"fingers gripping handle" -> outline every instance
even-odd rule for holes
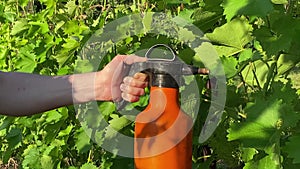
[[[122,79],[123,79],[127,76],[135,76],[133,75],[139,72],[142,72],[144,67],[145,67],[143,62],[137,62],[132,64],[128,64],[124,62],[122,68]],[[118,111],[119,111],[125,108],[125,107],[129,102],[125,100],[122,97],[121,100],[117,101],[116,102],[116,106]]]

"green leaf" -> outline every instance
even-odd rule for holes
[[[94,66],[91,62],[90,60],[79,60],[79,59],[75,61],[76,73],[84,73],[91,72],[95,70]]]
[[[99,111],[101,112],[103,116],[110,116],[116,109],[115,104],[112,102],[104,102],[100,103],[99,107]]]
[[[204,7],[202,7],[195,9],[194,10],[193,17],[192,15],[193,20],[195,20],[193,24],[194,24],[198,27],[204,32],[205,32],[212,29],[216,26],[218,21],[223,17],[223,9],[220,5],[222,2],[222,0],[213,0],[215,1],[208,0],[204,0],[205,4]]]
[[[71,20],[67,22],[63,25],[63,29],[66,34],[70,34],[70,35],[74,34],[79,31],[79,22],[76,20]]]
[[[280,51],[286,51],[290,48],[292,40],[292,38],[287,36],[281,35],[273,35],[272,31],[266,27],[262,27],[254,31],[254,35],[256,36],[258,41],[260,41],[261,44],[263,48],[269,56],[275,55]]]
[[[227,21],[230,21],[234,16],[239,15],[246,15],[255,16],[264,17],[273,9],[273,5],[270,0],[225,0],[222,5],[224,9],[224,13],[226,16]]]
[[[91,163],[87,163],[83,164],[80,168],[81,169],[98,169],[98,167]]]
[[[41,167],[44,169],[50,169],[54,168],[54,166],[51,156],[46,155],[42,155],[41,160]]]
[[[270,27],[263,26],[258,29],[254,31],[254,34],[260,42],[263,48],[269,56],[276,55],[280,52],[289,53],[290,50],[293,44],[294,43],[299,44],[299,33],[298,28],[300,24],[300,22],[297,20],[288,15],[283,15],[279,13],[273,12],[275,13],[270,14]],[[299,50],[297,50],[297,53],[299,53]],[[288,25],[290,26],[285,26]]]
[[[249,161],[253,159],[254,155],[258,153],[258,151],[256,149],[252,148],[243,148],[242,151],[242,157],[243,161],[247,163]]]
[[[39,0],[42,2],[46,4],[47,8],[48,9],[52,7],[56,4],[56,1],[54,0]]]
[[[74,53],[76,49],[80,46],[80,42],[74,37],[70,37],[70,38],[65,39],[65,43],[62,44],[63,49],[59,51],[57,55],[53,56],[57,61],[58,62],[60,67],[63,67],[66,62],[70,59],[74,57]]]
[[[226,57],[224,56],[220,58],[222,62],[224,69],[226,77],[229,78],[234,77],[232,76],[236,75],[237,71],[237,67],[238,61],[237,62],[236,58],[232,57]]]
[[[256,96],[257,99],[255,103],[248,103],[246,109],[245,107],[245,112],[247,115],[246,121],[239,124],[236,123],[232,125],[228,131],[229,132],[228,137],[230,141],[239,139],[243,141],[244,146],[248,147],[261,148],[267,147],[272,142],[270,139],[279,137],[277,130],[277,123],[280,117],[280,110],[282,101],[278,100],[267,100],[262,98],[262,96]],[[268,105],[267,107],[264,105]]]
[[[113,119],[109,121],[111,127],[118,131],[122,129],[131,123],[131,121],[124,116],[119,117],[118,115],[111,115],[111,116]]]
[[[16,117],[12,117],[6,116],[8,117],[1,118],[1,120],[0,131],[7,128],[14,122],[15,118]]]
[[[242,169],[278,169],[282,168],[280,166],[279,160],[277,154],[273,153],[271,154],[270,154],[266,156],[259,160],[255,161],[251,161],[245,164],[244,168]]]
[[[45,34],[45,33],[49,32],[49,27],[47,23],[45,22],[37,21],[35,22],[30,22],[27,24],[34,26],[38,26],[39,27],[38,32],[39,30],[41,34]]]
[[[6,136],[7,141],[8,139],[9,144],[9,148],[12,149],[16,147],[22,140],[22,133],[21,129],[18,128],[14,128],[10,130]]]
[[[11,31],[12,36],[13,35],[16,35],[27,29],[29,29],[29,26],[26,20],[24,19],[16,21]]]
[[[67,128],[62,130],[58,133],[58,137],[61,137],[68,136],[71,132],[74,127],[73,125],[69,125],[68,127],[67,125]]]
[[[75,0],[71,0],[69,1],[68,1],[66,5],[68,13],[68,14],[72,16],[74,13],[77,7]]]
[[[239,19],[235,19],[228,23],[217,28],[212,32],[214,33],[207,33],[206,35],[212,42],[218,44],[215,46],[220,48],[216,48],[220,56],[225,55],[223,56],[228,56],[233,55],[242,51],[243,50],[245,45],[249,43],[252,39],[251,32],[253,29],[251,25],[249,24],[247,20],[238,18]]]
[[[56,110],[52,110],[47,112],[46,113],[47,116],[46,121],[48,123],[57,123],[59,120],[60,122],[60,120],[63,116]]]
[[[186,28],[180,28],[178,32],[178,37],[180,41],[185,42],[185,43],[194,41],[196,37],[192,31],[190,31]]]
[[[268,76],[269,68],[268,63],[266,63],[261,60],[256,60],[255,62],[251,62],[241,71],[242,75],[246,83],[252,86],[258,86],[262,87],[266,82],[267,74]]]
[[[5,137],[8,143],[8,146],[3,154],[3,157],[2,157],[4,161],[8,161],[11,156],[16,149],[17,148],[21,145],[22,139],[22,133],[21,129],[17,128],[12,128]]]
[[[288,4],[288,0],[270,0],[273,2],[271,3],[278,4]]]
[[[18,71],[32,73],[36,67],[37,65],[36,59],[36,55],[33,53],[32,52],[35,47],[35,45],[33,44],[28,44],[20,49],[18,56],[18,60],[16,61],[15,66],[18,70]]]
[[[41,168],[41,164],[39,160],[40,158],[40,153],[36,145],[30,145],[24,150],[23,157],[24,155],[24,160],[22,162],[22,167],[26,169],[33,168]]]
[[[88,134],[87,134],[83,128],[81,128],[81,129],[77,131],[75,138],[76,138],[75,145],[77,152],[83,154],[81,153],[85,153],[87,152],[91,149],[90,138]]]
[[[250,60],[252,58],[253,54],[251,49],[245,49],[245,50],[241,52],[238,58],[238,61],[239,63]]]
[[[288,157],[293,159],[293,163],[300,163],[300,152],[298,148],[295,148],[299,146],[300,139],[300,135],[298,134],[295,135],[293,135],[287,140],[289,140],[283,148],[284,151],[288,153]]]
[[[183,9],[183,10],[179,12],[178,16],[186,21],[186,22],[190,23],[194,22],[193,21],[192,17],[194,10],[186,9],[187,8]]]
[[[281,137],[280,136],[281,131],[284,131],[291,127],[295,127],[299,121],[300,117],[299,113],[293,111],[293,103],[298,99],[295,95],[295,90],[291,88],[290,84],[284,85],[278,82],[271,85],[273,93],[265,97],[262,93],[254,94],[255,102],[248,102],[246,107],[244,111],[247,116],[244,122],[236,123],[232,124],[228,131],[229,132],[228,137],[229,140],[241,140],[245,147],[250,147],[260,149],[264,149],[271,146],[279,141]]]

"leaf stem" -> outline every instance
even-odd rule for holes
[[[280,55],[280,53],[274,58],[274,62],[271,65],[268,72],[266,83],[264,85],[263,90],[265,94],[266,94],[269,88],[269,87],[274,80],[276,74],[277,62],[278,59]]]
[[[250,64],[253,69],[252,70],[254,78],[260,90],[262,89],[259,82],[258,78],[254,69],[255,67],[252,61]]]

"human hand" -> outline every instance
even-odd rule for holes
[[[118,101],[122,98],[127,101],[134,102],[138,101],[140,96],[144,94],[144,89],[148,84],[148,79],[146,74],[141,73],[137,73],[132,77],[127,76],[123,79],[125,73],[121,71],[124,63],[128,64],[132,64],[136,62],[142,62],[146,61],[146,58],[133,55],[117,55],[113,60],[106,65],[102,71],[100,71],[96,79],[96,81],[103,85],[96,86],[96,100],[111,100]]]

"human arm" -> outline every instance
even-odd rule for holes
[[[142,89],[147,86],[146,76],[142,74],[137,74],[133,77],[126,77],[123,84],[121,85],[123,79],[121,79],[121,69],[123,62],[130,64],[141,61],[145,61],[145,59],[140,57],[135,56],[117,55],[102,71],[81,74],[77,74],[62,76],[44,76],[33,74],[10,72],[8,73],[0,72],[0,114],[3,114],[13,116],[22,116],[35,114],[59,107],[78,103],[82,103],[97,100],[106,101],[119,99],[122,91],[123,98],[129,101],[137,101],[140,95],[144,94]]]

